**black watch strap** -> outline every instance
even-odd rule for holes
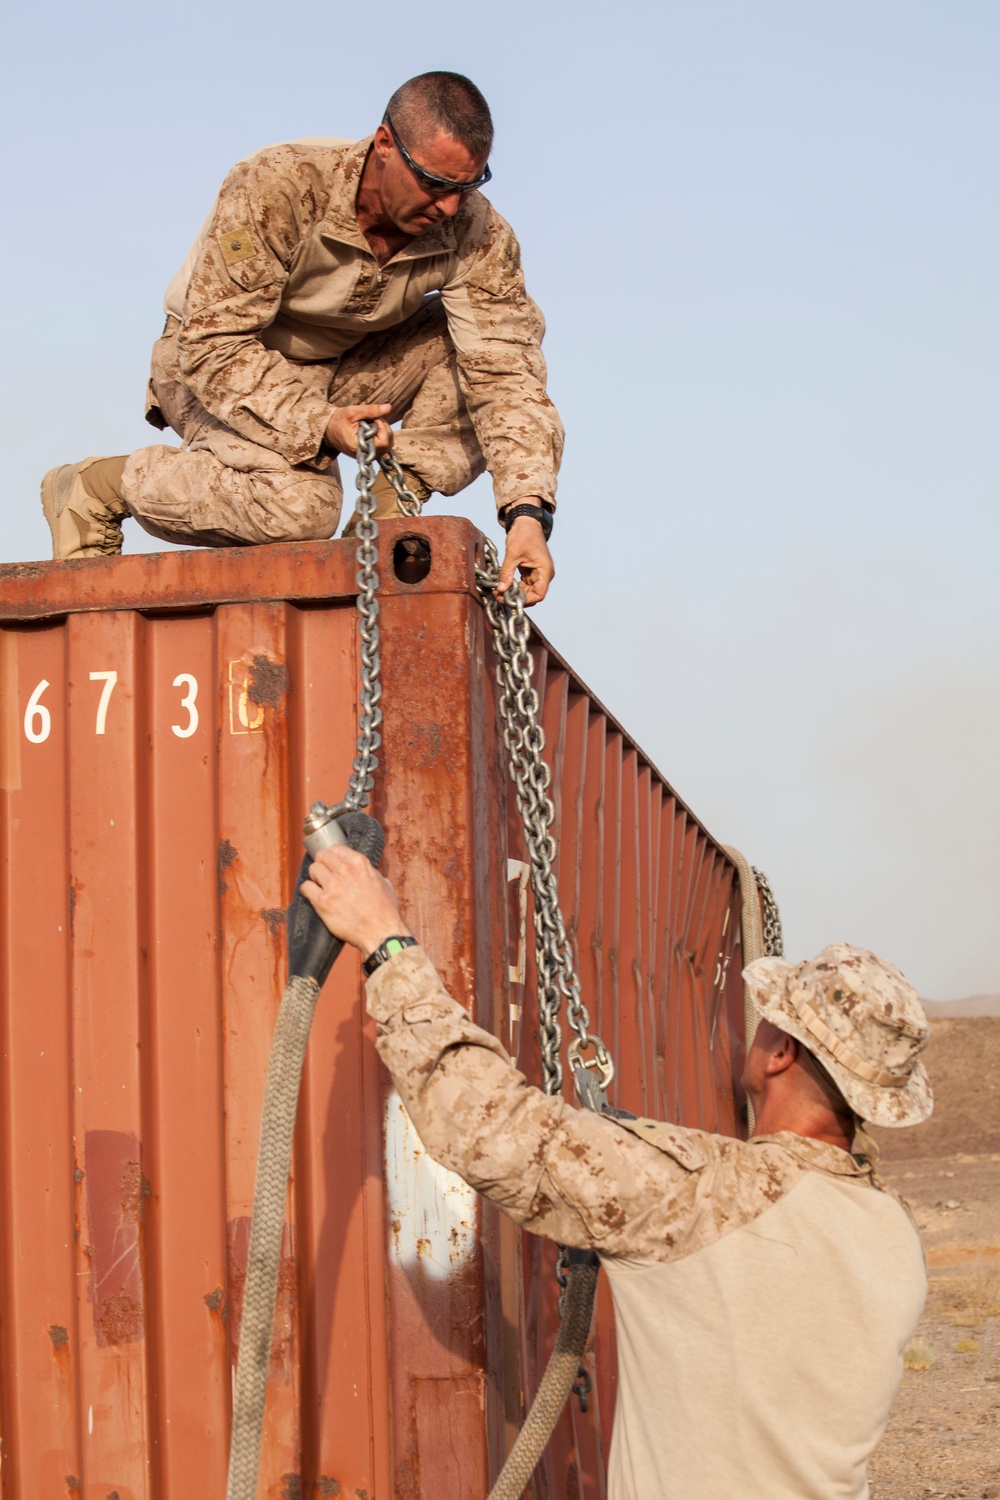
[[[528,516],[538,521],[542,527],[544,537],[547,543],[551,535],[554,520],[553,513],[541,506],[537,506],[526,503],[516,504],[505,511],[503,518],[504,529],[509,532],[511,525],[516,518],[523,515]]]
[[[362,963],[362,969],[366,978],[371,976],[375,970],[393,956],[407,948],[417,945],[418,941],[415,937],[407,935],[393,935],[384,940]]]

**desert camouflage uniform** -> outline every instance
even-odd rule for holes
[[[411,948],[377,969],[367,987],[369,1010],[377,1022],[377,1046],[427,1151],[531,1231],[599,1252],[613,1291],[618,1336],[619,1393],[609,1475],[611,1500],[857,1500],[867,1496],[866,1463],[881,1434],[902,1372],[902,1351],[916,1323],[927,1287],[917,1231],[900,1201],[874,1184],[870,1164],[834,1147],[787,1132],[746,1142],[650,1121],[623,1123],[572,1108],[528,1085],[494,1037],[479,1028],[447,994],[421,948]]]
[[[167,326],[153,353],[148,414],[154,425],[171,425],[184,439],[183,449],[159,445],[131,454],[124,475],[125,502],[147,530],[168,539],[218,545],[330,536],[336,528],[343,496],[335,455],[323,446],[332,406],[391,401],[390,421],[403,420],[394,445],[398,459],[432,491],[453,495],[488,467],[498,508],[532,494],[554,505],[563,429],[545,388],[541,314],[525,292],[517,241],[508,226],[479,192],[466,195],[457,214],[416,237],[380,267],[356,222],[354,199],[372,137],[359,142],[298,142],[267,148],[237,165],[224,183],[211,216],[166,296]]]

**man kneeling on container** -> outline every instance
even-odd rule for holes
[[[175,542],[213,547],[328,538],[336,531],[343,500],[336,455],[356,452],[360,420],[375,422],[377,452],[393,448],[410,489],[423,501],[433,492],[455,495],[488,468],[507,547],[496,592],[503,593],[519,569],[529,605],[543,598],[554,572],[548,545],[564,431],[546,389],[542,314],[526,292],[517,238],[480,191],[491,179],[492,118],[479,88],[462,75],[437,70],[411,79],[395,91],[374,134],[356,142],[317,137],[265,148],[237,164],[223,183],[210,216],[165,295],[166,325],[153,351],[146,415],[154,427],[173,427],[183,446],[156,445],[113,458],[91,458],[50,470],[42,482],[42,502],[58,560],[121,552],[123,519],[132,515],[151,535]],[[383,474],[374,483],[379,517],[398,512],[395,491]]]
[[[616,1313],[620,1384],[611,1453],[610,1500],[865,1500],[867,1462],[882,1433],[927,1288],[920,1241],[907,1211],[852,1148],[860,1121],[900,1127],[925,1119],[933,1108],[929,1080],[919,1057],[930,1030],[916,993],[893,965],[864,950],[836,943],[807,963],[761,958],[744,975],[762,1019],[747,1059],[744,1081],[757,1118],[749,1142],[645,1120],[620,1121],[573,1108],[527,1084],[499,1043],[446,994],[433,967],[403,922],[392,889],[361,854],[340,846],[322,852],[302,890],[332,933],[356,946],[366,960],[368,1010],[377,1022],[377,1046],[426,1149],[526,1228],[568,1245],[597,1250],[609,1276]]]

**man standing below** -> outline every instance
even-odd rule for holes
[[[525,291],[517,240],[479,190],[488,182],[493,127],[487,103],[475,85],[459,74],[433,71],[410,80],[395,91],[375,135],[358,142],[310,140],[266,148],[237,165],[223,184],[209,220],[166,296],[167,325],[153,352],[147,416],[154,426],[174,428],[184,446],[155,445],[122,458],[91,459],[51,470],[42,483],[42,499],[57,559],[121,552],[121,521],[130,514],[152,535],[187,544],[224,546],[331,537],[343,504],[336,454],[355,452],[360,420],[377,422],[376,451],[393,448],[416,495],[455,494],[488,468],[508,542],[498,592],[505,591],[519,568],[529,604],[543,598],[554,571],[548,548],[563,433],[545,386],[541,315]],[[382,474],[376,482],[379,515],[396,511],[395,494]]]
[[[867,951],[836,943],[807,963],[762,958],[748,966],[744,977],[763,1017],[747,1058],[743,1082],[756,1113],[755,1133],[747,1142],[646,1120],[621,1121],[575,1109],[527,1084],[494,1037],[476,1026],[445,989],[403,922],[391,888],[361,854],[340,846],[321,853],[302,889],[331,932],[357,947],[365,959],[368,1010],[377,1023],[377,1046],[428,1153],[464,1178],[525,1228],[571,1246],[597,1250],[609,1277],[616,1312],[619,1382],[609,1479],[612,1500],[866,1500],[868,1459],[882,1434],[927,1288],[920,1240],[905,1207],[880,1182],[869,1158],[851,1153],[862,1120],[903,1127],[928,1117],[933,1103],[920,1056],[929,1028],[916,993],[894,966]]]

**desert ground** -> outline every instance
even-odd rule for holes
[[[871,1464],[872,1500],[958,1500],[1000,1500],[1000,1012],[953,1019],[934,1019],[927,1063],[935,1090],[935,1113],[925,1125],[903,1131],[878,1131],[883,1177],[908,1201],[920,1229],[928,1259],[930,1290],[923,1318],[907,1353],[903,1382],[885,1436]],[[945,1007],[927,1007],[932,1017]]]

